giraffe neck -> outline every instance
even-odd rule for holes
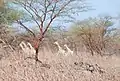
[[[66,46],[64,46],[68,49],[66,50],[71,50]]]
[[[58,43],[57,45],[59,49],[62,49]]]

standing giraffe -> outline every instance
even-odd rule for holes
[[[58,50],[59,49],[57,54],[61,54],[65,55],[65,50],[62,49],[57,41],[53,44],[56,44],[58,46]]]
[[[73,55],[73,50],[72,52],[70,48],[67,48],[69,47],[65,44],[64,46],[66,47],[67,51],[66,55],[70,54]]]
[[[25,54],[25,59],[26,57],[27,55],[27,57],[35,54],[35,50],[29,42],[28,41],[26,45],[26,43],[22,41],[19,45],[20,45],[21,48]]]

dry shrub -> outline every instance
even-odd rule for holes
[[[106,51],[110,53],[110,55],[117,54],[115,55],[120,55],[120,36],[119,29],[116,29],[113,33],[108,39],[109,39],[106,43]]]
[[[112,22],[108,19],[110,18],[106,18],[102,19],[95,19],[87,20],[83,22],[80,22],[73,26],[71,31],[73,32],[71,33],[75,40],[77,40],[82,43],[89,52],[91,52],[92,55],[96,54],[100,54],[102,56],[104,53],[106,46],[106,45],[111,38],[109,35],[111,34],[111,29],[108,27],[112,25]]]
[[[81,36],[83,43],[86,47],[91,53],[93,56],[94,54],[94,52],[99,54],[102,55],[102,52],[105,47],[104,33],[103,35],[104,32],[105,34],[106,29],[105,31],[103,27],[94,27],[96,28],[84,29],[84,27],[81,31],[83,32]]]
[[[11,32],[10,27],[4,24],[1,24],[0,27],[0,39],[5,40],[3,41],[8,42],[9,41],[12,34],[12,30]]]
[[[35,62],[33,59],[26,59],[25,61],[24,57],[26,54],[21,51],[21,52],[16,51],[12,52],[11,52],[9,57],[5,59],[1,59],[0,62],[0,81],[39,81],[37,80],[44,81],[81,81],[119,81],[120,79],[119,74],[120,76],[120,68],[119,70],[120,64],[119,65],[120,60],[119,57],[111,57],[113,56],[108,57],[90,56],[89,55],[82,52],[79,52],[79,59],[76,55],[65,57],[60,58],[59,56],[55,55],[55,53],[48,52],[46,48],[44,55],[42,51],[39,52],[39,59],[41,59],[43,63],[46,63],[51,65],[50,69],[43,67],[40,66],[42,65],[38,62],[36,65]],[[105,71],[104,73],[100,73],[97,71],[93,71],[92,73],[88,70],[86,68],[82,67],[80,63],[86,64],[93,65],[93,66],[97,64],[97,65]],[[79,64],[75,64],[76,61]]]
[[[8,57],[9,56],[9,52],[13,51],[13,49],[11,45],[10,44],[14,39],[14,34],[12,33],[12,29],[10,29],[10,27],[4,24],[0,24],[0,56],[4,57]]]
[[[50,69],[43,67],[42,68],[40,63],[35,64],[35,60],[31,59],[23,59],[26,57],[26,53],[24,53],[21,49],[20,51],[16,50],[13,51],[8,53],[6,53],[10,55],[9,57],[4,59],[2,58],[0,61],[0,81],[39,81],[37,80],[44,81],[119,81],[120,79],[119,74],[120,76],[120,68],[119,70],[120,64],[119,65],[120,60],[119,57],[114,56],[102,57],[97,56],[99,55],[94,56],[90,56],[88,52],[86,55],[86,52],[79,52],[78,56],[75,54],[72,56],[63,57],[61,58],[55,54],[54,46],[56,46],[52,43],[57,40],[59,41],[61,45],[63,44],[64,46],[65,41],[58,37],[59,36],[55,37],[55,36],[52,38],[46,38],[41,42],[41,46],[42,48],[39,52],[39,59],[44,63],[46,63],[50,65],[51,66]],[[97,44],[98,41],[102,42],[100,40],[100,36],[98,35],[100,31],[97,31],[101,29],[95,28],[94,29],[90,28],[88,33],[87,31],[86,34],[85,31],[82,33],[85,33],[78,37],[83,38],[86,40],[88,40],[85,44],[88,42],[89,44],[89,41],[88,39],[90,35],[90,40],[93,41],[91,42]],[[90,72],[89,70],[83,67],[81,67],[81,63],[85,64],[84,65],[88,64],[89,65],[95,66],[96,64],[105,71],[104,73],[100,73],[97,71]],[[18,42],[23,41],[21,40],[28,41],[29,41],[30,35],[23,34],[21,35],[19,34],[17,39],[15,40]],[[67,38],[66,43],[70,46],[72,46],[71,42],[72,44],[72,42],[76,44],[77,44],[76,41],[75,42],[73,38]],[[3,53],[5,53],[2,51],[6,51],[5,49],[1,49],[0,47],[0,52]],[[53,49],[54,51],[52,52],[47,49]],[[84,44],[84,40],[82,40],[83,44]],[[78,39],[77,42],[79,42]],[[87,28],[86,30],[88,31]],[[58,40],[57,37],[59,38]],[[97,40],[92,40],[95,39]],[[69,45],[70,43],[71,45]],[[44,53],[43,51],[44,49]],[[46,48],[47,47],[49,48]]]
[[[13,49],[17,48],[20,42],[28,38],[29,37],[31,36],[29,35],[24,34],[26,33],[18,33],[19,31],[15,29],[14,28],[9,26],[9,25],[4,24],[0,24],[0,38],[2,41],[1,40],[0,42],[3,43],[2,40],[3,42],[4,40],[4,44],[11,46]]]
[[[13,30],[13,28],[9,26],[4,24],[0,24],[0,36],[1,42],[3,42],[5,44],[10,46],[13,41],[14,43],[15,37],[15,30]]]

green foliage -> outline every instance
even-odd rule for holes
[[[21,18],[22,16],[22,12],[20,12],[9,6],[10,3],[7,3],[4,8],[0,10],[0,24],[3,24],[1,23],[6,24],[11,24],[15,21]]]
[[[18,20],[20,18],[20,14],[16,11],[12,10],[8,10],[2,13],[0,13],[0,25],[2,23],[6,24],[10,24],[16,20]]]

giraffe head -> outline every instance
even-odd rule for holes
[[[66,43],[64,46],[67,47]]]
[[[57,41],[55,42],[54,43],[54,44],[59,45]]]

